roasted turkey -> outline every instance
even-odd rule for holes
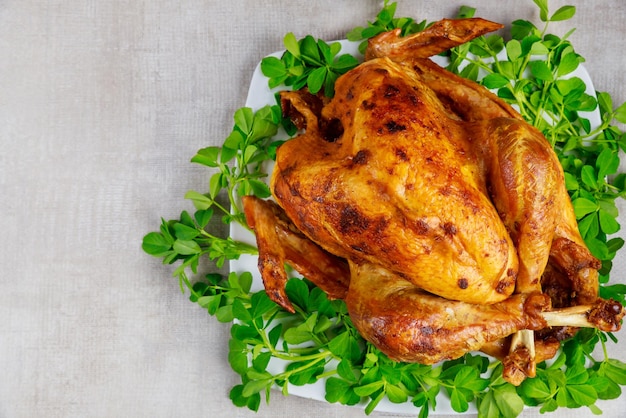
[[[258,240],[260,269],[268,295],[288,310],[294,311],[284,291],[286,262],[335,298],[345,299],[352,321],[362,336],[394,360],[431,364],[481,349],[504,360],[506,378],[516,384],[534,373],[534,362],[554,356],[560,339],[573,335],[578,327],[591,325],[611,332],[619,329],[624,312],[620,303],[598,299],[598,260],[592,256],[580,235],[559,162],[547,140],[507,104],[477,84],[454,75],[427,58],[502,26],[482,19],[441,20],[419,34],[401,38],[398,31],[384,33],[369,41],[365,62],[338,79],[332,100],[312,95],[305,90],[280,93],[283,110],[303,132],[279,147],[270,185],[275,203],[250,197],[243,199],[246,217]]]

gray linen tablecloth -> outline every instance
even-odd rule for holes
[[[331,40],[343,38],[350,29],[375,17],[382,1],[196,0],[0,0],[0,266],[0,417],[319,417],[362,417],[364,410],[273,393],[269,406],[263,403],[258,414],[232,406],[227,393],[239,380],[227,362],[229,327],[216,321],[181,294],[171,268],[144,254],[140,247],[143,234],[158,228],[160,217],[172,218],[191,205],[182,198],[188,189],[205,190],[210,172],[188,161],[199,148],[219,144],[231,130],[233,112],[244,104],[252,71],[263,56],[282,48],[282,38],[288,32]],[[626,55],[624,51],[626,4],[622,0],[550,1],[551,11],[564,4],[575,4],[579,10],[573,20],[552,26],[552,32],[562,35],[571,27],[578,28],[571,38],[599,90],[610,92],[616,104],[626,101]],[[539,23],[538,11],[531,0],[456,0],[444,2],[399,0],[398,15],[430,20],[454,16],[461,4],[476,6],[481,17],[506,23],[522,17]],[[625,416],[626,394],[619,399],[599,404],[607,417]],[[590,416],[588,408],[559,411],[551,416],[572,418]],[[608,346],[612,356],[625,360],[626,334],[620,335],[624,342]],[[616,261],[615,279],[624,281],[626,269],[622,253]],[[538,410],[528,409],[523,417],[539,417]],[[375,411],[372,416],[392,416]]]

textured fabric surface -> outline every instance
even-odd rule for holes
[[[191,205],[182,198],[187,189],[205,190],[210,172],[188,162],[198,148],[219,144],[230,131],[234,111],[244,104],[252,71],[262,56],[282,48],[282,37],[288,32],[331,40],[343,38],[348,30],[375,17],[382,1],[204,0],[0,0],[0,267],[0,417],[292,417],[362,417],[363,410],[272,393],[271,401],[256,414],[233,406],[227,393],[239,380],[227,363],[229,329],[188,301],[171,277],[171,268],[144,254],[139,245],[144,234],[157,228],[161,217],[172,218]],[[574,20],[552,26],[553,33],[562,34],[571,27],[578,28],[571,38],[599,90],[610,92],[617,104],[626,101],[625,57],[624,48],[626,5],[622,0],[550,1],[552,11],[566,3],[579,7]],[[507,23],[519,18],[540,21],[532,0],[455,0],[443,2],[399,0],[398,14],[431,20],[453,16],[462,4],[477,6],[479,16]],[[626,395],[616,400],[599,404],[607,417],[624,417]],[[626,333],[620,346],[609,345],[610,354],[625,361]],[[588,417],[589,409],[554,412],[555,417]],[[623,255],[618,256],[614,275],[624,281],[626,270]],[[523,417],[539,417],[537,409],[524,411]],[[224,228],[216,224],[213,228],[224,234]],[[392,416],[376,412],[371,416]]]

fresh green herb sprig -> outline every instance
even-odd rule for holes
[[[289,86],[296,90],[307,87],[311,93],[316,94],[322,90],[325,96],[330,97],[334,96],[334,84],[338,77],[356,66],[360,62],[350,54],[337,55],[341,50],[341,44],[337,42],[329,44],[320,39],[315,40],[310,34],[298,41],[293,33],[288,33],[283,40],[286,50],[280,58],[272,56],[264,58],[261,63],[261,71],[269,79],[268,84],[271,89],[281,85]]]
[[[241,376],[242,383],[232,388],[230,396],[235,405],[257,410],[263,393],[268,402],[271,388],[279,387],[286,396],[289,392],[289,387],[305,385],[338,373],[331,367],[326,367],[332,362],[348,361],[359,362],[362,355],[363,340],[348,319],[345,304],[341,301],[329,301],[324,292],[307,281],[295,278],[287,282],[286,291],[296,310],[296,314],[290,314],[271,301],[264,290],[251,293],[252,275],[248,272],[238,275],[232,271],[226,278],[218,274],[208,274],[205,280],[194,283],[190,300],[197,303],[222,322],[236,322],[231,329],[228,360],[233,370]],[[271,372],[271,360],[283,362],[283,371]]]
[[[221,147],[215,146],[200,149],[190,161],[219,170],[210,177],[208,194],[190,191],[184,196],[193,201],[197,209],[207,209],[215,206],[224,214],[224,223],[229,223],[233,220],[247,227],[240,205],[239,197],[252,194],[261,198],[267,198],[271,194],[268,186],[262,179],[268,175],[261,165],[275,156],[275,149],[278,143],[274,138],[277,133],[282,121],[280,106],[266,106],[253,113],[252,109],[245,107],[236,110],[234,117],[235,124],[232,131]],[[226,190],[230,206],[230,210],[219,203],[218,196],[221,190]]]
[[[178,278],[182,290],[188,289],[193,292],[192,284],[188,276],[188,271],[197,275],[199,262],[205,256],[214,262],[217,268],[221,268],[226,260],[235,260],[244,254],[256,255],[259,251],[254,246],[234,240],[230,237],[222,238],[208,232],[207,227],[214,216],[216,209],[222,213],[221,221],[227,225],[234,221],[248,228],[241,208],[240,197],[246,195],[254,195],[261,198],[267,198],[270,194],[268,186],[261,180],[268,175],[262,166],[264,162],[271,160],[275,155],[276,142],[274,138],[282,122],[282,115],[279,106],[265,106],[257,111],[244,107],[235,112],[233,129],[221,147],[209,147],[199,150],[191,161],[217,170],[210,178],[207,192],[188,191],[184,197],[192,201],[196,209],[192,217],[187,211],[183,211],[178,219],[166,220],[162,218],[159,231],[151,232],[144,236],[141,248],[148,254],[162,259],[164,264],[181,263],[172,274]],[[218,196],[224,191],[228,198],[230,210],[221,203]]]
[[[167,221],[162,219],[159,231],[151,232],[145,235],[142,242],[142,248],[144,252],[158,258],[162,258],[164,264],[172,264],[180,261],[180,265],[174,270],[173,275],[178,278],[181,290],[192,289],[192,285],[188,276],[188,270],[197,275],[200,260],[205,256],[214,261],[217,267],[222,267],[225,261],[238,259],[242,254],[249,254],[254,255],[258,254],[257,248],[248,244],[234,240],[230,237],[222,238],[214,235],[206,230],[214,212],[212,208],[196,210],[193,217],[186,211],[182,211],[180,218]]]

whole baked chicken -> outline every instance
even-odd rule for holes
[[[535,359],[554,356],[556,333],[546,332],[535,342],[533,332],[563,325],[570,327],[559,335],[571,335],[578,326],[595,326],[612,331],[617,330],[624,311],[619,303],[597,299],[599,262],[589,253],[579,233],[558,160],[546,139],[511,107],[479,85],[458,77],[434,64],[428,57],[502,26],[482,19],[442,20],[421,33],[403,39],[397,31],[384,33],[369,42],[365,62],[336,80],[334,99],[328,101],[301,90],[281,93],[282,109],[304,132],[279,147],[270,185],[276,203],[246,197],[244,204],[248,222],[255,231],[260,252],[259,265],[269,296],[287,309],[293,310],[284,292],[284,262],[291,264],[333,297],[345,299],[351,318],[361,335],[393,359],[430,364],[480,349],[504,358],[510,380],[518,383],[532,373]]]

